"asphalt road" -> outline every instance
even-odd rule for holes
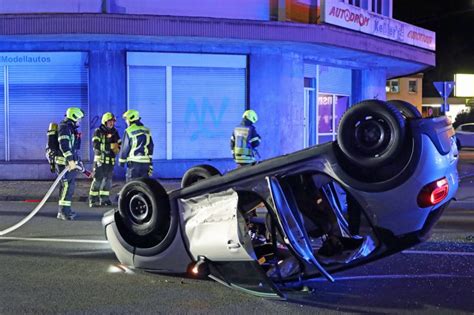
[[[75,222],[56,221],[56,203],[48,203],[29,223],[12,233],[0,238],[0,314],[51,313],[91,314],[118,313],[205,313],[313,314],[366,313],[396,314],[405,313],[447,314],[474,313],[474,171],[474,151],[462,151],[460,173],[462,179],[457,202],[451,204],[438,223],[430,240],[414,248],[359,268],[334,275],[337,281],[331,284],[321,278],[307,283],[308,291],[290,291],[287,301],[263,299],[232,290],[212,281],[198,280],[176,276],[157,275],[122,268],[106,242],[100,220],[105,209],[88,209],[85,202],[74,202],[74,207],[81,217]],[[0,201],[0,231],[19,221],[34,208],[37,204],[18,201]],[[23,187],[21,182],[8,182],[10,190],[1,189],[8,196],[17,191],[20,197],[34,195],[35,199],[47,188],[34,190],[31,182]]]
[[[345,312],[396,313],[474,313],[474,222],[473,209],[450,207],[439,223],[431,240],[413,249],[347,272],[336,274],[336,282],[332,284],[322,280],[308,282],[309,292],[291,292],[287,301],[269,300],[234,291],[212,281],[190,279],[179,276],[167,276],[134,271],[117,267],[118,262],[105,240],[100,221],[103,210],[92,210],[87,208],[85,203],[75,203],[75,209],[81,215],[78,221],[68,222],[55,220],[56,203],[48,203],[31,221],[18,230],[0,239],[0,314],[42,313],[235,313],[286,314],[290,313],[325,314]],[[22,202],[2,201],[0,205],[0,231],[17,222],[34,208],[35,204]]]

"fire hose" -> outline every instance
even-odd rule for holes
[[[37,206],[24,218],[22,220],[10,227],[1,231],[0,232],[0,236],[3,236],[14,231],[19,228],[25,224],[35,216],[44,205],[62,179],[69,170],[67,166],[58,176],[51,186],[48,191]],[[90,177],[91,173],[85,169],[82,163],[77,165],[78,170],[85,174],[85,176]]]

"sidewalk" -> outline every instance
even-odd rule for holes
[[[0,201],[29,201],[33,202],[41,200],[50,187],[53,181],[0,181]],[[456,197],[457,201],[452,201],[451,207],[464,208],[474,210],[474,160],[461,160],[458,166],[460,181],[460,185]],[[87,201],[91,180],[92,179],[78,178],[76,185],[73,201]],[[158,179],[167,191],[175,190],[180,188],[180,179]],[[114,181],[111,191],[111,197],[112,201],[116,201],[117,195],[125,183],[125,181]],[[50,197],[49,201],[58,201],[58,187]]]
[[[41,200],[46,193],[54,181],[0,181],[0,201],[30,201],[32,202]],[[76,183],[75,192],[73,197],[73,201],[87,201],[89,193],[90,186],[92,179],[82,178],[77,178]],[[159,179],[159,181],[164,187],[168,191],[174,190],[180,188],[180,180]],[[125,183],[123,180],[113,181],[110,195],[113,202],[116,201],[116,196]],[[58,201],[59,187],[55,190],[49,199],[49,201]]]

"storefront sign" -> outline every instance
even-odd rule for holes
[[[322,0],[321,22],[335,25],[388,39],[415,46],[435,51],[435,33],[431,31],[406,23],[367,11],[358,7],[334,0]]]
[[[0,52],[0,66],[37,65],[84,65],[87,61],[87,53],[81,52]]]

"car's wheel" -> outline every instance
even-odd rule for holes
[[[220,177],[221,173],[216,168],[210,165],[199,165],[191,168],[187,171],[186,172],[183,177],[181,183],[181,187],[184,188],[188,187],[192,185],[201,180],[209,178],[213,176],[219,175]]]
[[[405,136],[405,121],[401,113],[395,106],[379,100],[367,100],[359,103],[351,107],[343,116],[340,122],[338,134],[337,138],[339,147],[347,159],[356,166],[367,168],[374,168],[386,165],[391,161],[396,158],[402,148]]]
[[[391,100],[386,102],[396,107],[400,112],[405,119],[415,119],[422,118],[421,114],[415,106],[405,101],[401,100]]]
[[[160,243],[168,231],[170,226],[170,207],[168,195],[163,187],[156,181],[150,178],[145,178],[128,182],[121,190],[118,203],[120,219],[120,226],[124,229],[123,233],[132,245],[142,247],[151,247]]]

